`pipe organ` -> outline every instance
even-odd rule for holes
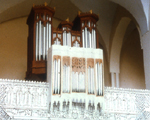
[[[45,80],[46,79],[47,69],[46,65],[47,63],[47,54],[48,50],[53,44],[56,45],[60,45],[72,47],[95,48],[93,49],[95,49],[99,47],[96,27],[96,23],[98,20],[98,16],[91,11],[87,13],[79,13],[75,20],[72,22],[69,21],[69,18],[66,19],[66,21],[62,21],[58,27],[59,28],[54,28],[52,25],[53,16],[55,12],[55,9],[53,8],[48,7],[47,4],[43,4],[45,5],[36,6],[34,5],[27,20],[27,23],[29,27],[28,46],[28,55],[27,66],[26,79],[33,79],[32,75],[33,76],[38,76],[42,75],[45,76],[45,79],[40,78],[41,80]],[[84,77],[83,73],[78,76],[83,77]],[[73,75],[75,76],[74,74],[78,74],[77,73],[73,73]]]
[[[91,11],[86,13],[81,13],[79,12],[77,16],[73,22],[69,22],[69,18],[59,24],[58,28],[54,28],[52,25],[53,16],[55,11],[56,10],[45,5],[41,6],[33,6],[33,7],[26,23],[29,25],[28,50],[28,65],[26,78],[28,79],[33,75],[47,75],[47,82],[49,83],[50,89],[49,101],[51,106],[51,110],[61,109],[59,110],[68,109],[74,109],[81,108],[86,110],[90,109],[91,110],[97,110],[101,105],[101,101],[103,101],[104,76],[103,69],[103,50],[99,49],[98,38],[97,34],[96,23],[98,20],[98,16]]]
[[[28,45],[28,51],[27,62],[27,66],[26,79],[30,79],[34,78],[31,76],[36,75],[41,75],[45,76],[44,79],[46,78],[46,72],[47,54],[48,50],[51,46],[52,38],[52,18],[54,14],[55,10],[55,9],[48,7],[46,3],[45,5],[33,6],[29,15],[28,20],[27,18],[27,23],[29,27]]]

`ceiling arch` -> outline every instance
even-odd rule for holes
[[[136,20],[139,25],[139,26],[141,30],[142,35],[144,35],[149,29],[149,0],[144,0],[144,3],[143,0],[109,0],[111,1],[118,4],[123,7],[131,13]]]
[[[115,31],[115,33],[113,38],[111,50],[110,55],[110,72],[120,73],[120,54],[122,46],[123,39],[127,28],[131,20],[130,18],[124,17],[119,21],[119,23]]]

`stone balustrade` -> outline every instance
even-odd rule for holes
[[[103,106],[100,105],[100,109],[99,107],[100,112],[96,111],[88,110],[90,111],[84,110],[82,103],[81,111],[78,109],[74,109],[72,110],[68,109],[61,111],[59,109],[53,110],[48,109],[50,108],[48,101],[49,101],[49,84],[45,82],[22,81],[16,80],[0,79],[0,97],[3,98],[0,102],[1,109],[0,110],[1,113],[6,111],[6,112],[11,118],[18,119],[22,119],[20,118],[27,119],[44,119],[48,120],[50,118],[61,118],[66,119],[64,118],[75,119],[81,119],[99,120],[97,119],[106,120],[141,120],[149,120],[150,118],[150,90],[133,89],[115,88],[109,87],[105,87],[104,90],[104,99]],[[78,106],[80,105],[79,103]]]
[[[36,108],[47,109],[48,103],[48,93],[49,85],[47,83],[41,82],[34,82],[24,81],[14,80],[0,79],[0,91],[5,90],[5,95],[4,93],[5,99],[0,103],[6,108],[25,108]]]

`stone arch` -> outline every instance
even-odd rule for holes
[[[112,87],[119,87],[119,81],[120,65],[120,54],[122,46],[123,39],[127,28],[131,20],[130,18],[126,17],[122,17],[119,22],[115,30],[114,35],[112,40],[112,44],[110,54],[110,65],[111,81]]]

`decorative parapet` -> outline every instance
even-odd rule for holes
[[[123,118],[126,120],[130,116],[132,119],[135,118],[135,120],[144,119],[148,120],[149,117],[150,119],[150,92],[149,90],[133,89],[119,88],[105,87],[104,92],[104,104],[103,113],[106,114],[106,117],[109,113],[109,119],[111,115],[112,116],[120,116],[120,119]]]
[[[68,104],[68,103],[62,104],[66,107],[61,112],[59,108],[59,103],[54,106],[56,106],[54,110],[49,109],[49,105],[48,101],[49,97],[49,84],[45,82],[40,82],[24,81],[14,80],[0,79],[0,98],[4,98],[2,99],[4,100],[0,99],[0,108],[1,114],[0,114],[2,118],[7,118],[4,120],[10,119],[10,117],[16,119],[34,119],[32,120],[41,119],[51,119],[49,118],[56,119],[78,119],[83,120],[81,119],[99,120],[97,119],[104,120],[140,120],[144,119],[145,120],[149,120],[150,118],[150,91],[148,90],[134,89],[114,88],[110,87],[105,87],[104,90],[104,95],[103,108],[100,104],[100,108],[98,108],[95,112],[94,108],[89,106],[89,110],[84,109],[85,105],[80,103],[80,102],[72,104],[75,106],[74,109],[69,109]]]
[[[5,97],[3,101],[1,102],[1,106],[2,104],[4,108],[12,108],[23,109],[21,108],[28,109],[26,108],[33,109],[47,109],[49,105],[48,101],[48,97],[49,93],[48,94],[49,85],[48,83],[42,82],[36,82],[30,81],[18,80],[0,79],[0,91],[4,90],[5,88]]]

